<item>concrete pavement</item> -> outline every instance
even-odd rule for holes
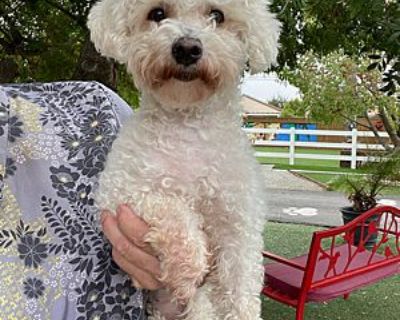
[[[266,195],[268,205],[267,214],[268,220],[275,221],[327,226],[335,226],[343,224],[339,209],[344,206],[348,206],[349,202],[343,194],[326,190],[320,186],[308,180],[302,178],[287,171],[277,171],[272,169],[272,166],[263,166],[262,168],[266,183],[268,193]],[[384,197],[381,202],[387,204],[400,206],[400,197]]]

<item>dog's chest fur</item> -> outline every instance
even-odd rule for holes
[[[220,108],[197,116],[180,114],[176,115],[160,110],[159,111],[143,109],[126,122],[110,153],[105,170],[100,179],[100,186],[97,198],[99,206],[113,210],[121,203],[137,204],[149,193],[183,197],[193,205],[200,203],[204,204],[224,195],[224,190],[246,196],[244,190],[245,180],[249,178],[249,170],[241,164],[248,162],[251,169],[253,160],[246,139],[237,122],[237,115],[232,116],[232,110],[226,111]]]

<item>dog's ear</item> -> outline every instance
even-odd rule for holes
[[[131,7],[136,0],[127,1],[125,0],[99,0],[92,8],[89,14],[87,24],[90,31],[91,39],[98,51],[104,56],[113,58],[122,63],[125,63],[127,59],[126,50],[128,43],[127,19],[129,10],[128,6]]]
[[[251,14],[252,16],[248,22],[249,29],[248,31],[247,40],[249,64],[251,73],[256,73],[264,71],[276,63],[279,46],[279,39],[281,24],[273,14],[269,12],[268,1],[262,0],[248,0],[249,6],[251,6]]]

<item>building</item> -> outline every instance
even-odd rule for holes
[[[241,100],[241,104],[243,112],[244,117],[250,117],[255,118],[262,117],[260,118],[271,117],[280,117],[281,113],[281,109],[277,107],[267,103],[261,101],[247,95],[243,95]]]

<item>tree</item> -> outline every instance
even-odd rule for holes
[[[352,56],[359,56],[369,52],[375,60],[371,65],[371,69],[376,67],[382,74],[382,81],[383,85],[381,89],[389,95],[395,95],[399,88],[400,82],[400,4],[398,0],[349,0],[345,1],[337,0],[272,0],[272,9],[283,23],[283,27],[281,41],[282,45],[279,60],[281,67],[288,66],[295,69],[299,57],[307,52],[312,51],[321,57],[334,51],[341,50],[346,54]]]
[[[301,99],[285,104],[285,112],[300,116],[307,116],[315,120],[327,123],[336,122],[357,122],[357,117],[365,117],[368,121],[368,125],[358,123],[374,132],[376,137],[382,145],[389,149],[383,140],[379,138],[378,133],[370,118],[371,112],[377,112],[382,118],[385,129],[389,134],[392,142],[396,148],[400,148],[400,107],[395,98],[387,95],[380,90],[381,84],[381,72],[377,69],[370,69],[370,58],[366,55],[355,57],[348,56],[342,51],[337,51],[321,57],[312,52],[308,52],[299,59],[297,69],[287,67],[282,70],[282,75],[301,90],[303,95]]]
[[[319,115],[322,120],[331,116],[339,116],[343,119],[363,114],[369,108],[373,109],[377,108],[394,145],[398,148],[400,144],[399,137],[399,111],[400,96],[399,92],[400,82],[400,5],[398,0],[349,0],[345,1],[333,0],[273,0],[272,8],[283,22],[282,47],[279,59],[281,66],[278,70],[281,77],[285,78],[287,69],[295,70],[299,61],[307,60],[308,51],[313,53],[315,59],[321,59],[333,52],[341,50],[346,61],[352,57],[363,57],[362,66],[363,84],[368,83],[368,77],[374,78],[374,87],[369,89],[367,84],[362,90],[359,85],[357,90],[367,93],[363,96],[364,102],[359,105],[356,101],[361,102],[360,97],[354,100],[348,95],[347,108],[343,105],[346,95],[337,96],[335,100],[328,101],[333,105],[322,105],[320,101],[330,96],[333,100],[335,90],[334,86],[330,85],[331,95],[327,87],[326,97],[321,97],[319,102],[315,101],[319,93],[317,89],[311,96],[305,93],[312,89],[303,87],[306,85],[292,78],[292,82],[296,82],[303,88],[304,102],[297,101],[290,104],[286,109],[291,108],[296,112],[307,108],[311,116]],[[388,98],[389,104],[381,103],[385,99],[379,90],[389,96],[399,95],[397,106],[393,99]],[[313,108],[304,106],[307,99],[317,104]],[[372,61],[365,58],[368,54]],[[355,86],[349,83],[351,89]],[[375,128],[370,124],[370,129]],[[322,107],[327,111],[325,114]],[[301,59],[304,54],[306,58]],[[332,114],[327,112],[338,112]]]
[[[14,81],[44,81],[67,80],[97,80],[112,88],[116,88],[115,70],[116,66],[114,62],[99,56],[90,40],[86,24],[88,13],[95,0],[0,0],[1,21],[0,19],[0,65],[12,59],[18,67],[18,72],[14,74]],[[10,78],[10,72],[5,68],[0,68],[0,78]]]
[[[121,73],[123,69],[106,59],[102,59],[95,51],[90,43],[86,23],[88,13],[95,0],[0,0],[0,79],[14,82],[31,81],[47,81],[77,79],[98,80],[113,88],[119,87],[119,81],[115,76]],[[283,25],[281,52],[279,58],[280,65],[279,69],[286,65],[295,68],[298,57],[310,50],[322,56],[338,49],[343,49],[346,54],[358,55],[364,52],[379,54],[381,58],[375,66],[383,68],[388,63],[394,65],[394,70],[398,70],[393,62],[393,57],[398,57],[400,48],[400,10],[397,0],[272,0],[271,10],[276,12]],[[398,86],[398,71],[383,77],[393,93],[393,85]],[[133,85],[121,91],[134,90]]]
[[[311,50],[321,56],[340,49],[350,55],[358,55],[362,53],[374,51],[384,51],[393,56],[399,55],[400,47],[400,8],[398,0],[349,0],[345,1],[339,0],[272,0],[271,9],[283,23],[281,42],[282,43],[279,60],[281,66],[287,65],[294,67],[299,56]]]

